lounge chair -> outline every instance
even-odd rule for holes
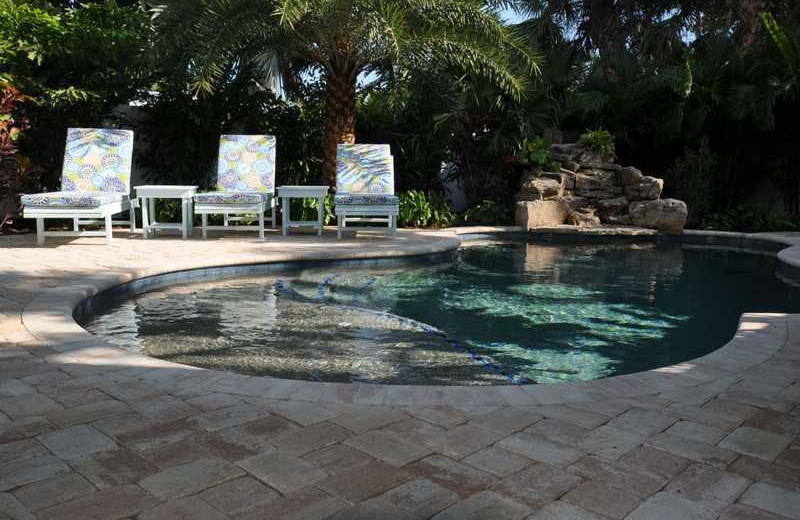
[[[61,191],[25,195],[20,199],[24,207],[23,217],[36,219],[37,245],[44,245],[46,236],[105,236],[107,244],[112,242],[112,224],[129,224],[131,233],[135,232],[135,203],[130,198],[130,181],[134,132],[127,130],[75,128],[69,128],[67,134],[66,146],[63,164]],[[73,219],[73,231],[45,231],[44,220],[49,219]],[[114,221],[111,216],[129,210],[129,221]],[[104,225],[103,231],[81,231],[81,225]]]
[[[375,227],[358,226],[358,224],[377,223],[386,223],[390,236],[395,236],[399,211],[399,199],[394,194],[394,180],[393,159],[389,145],[361,144],[339,144],[337,150],[337,190],[334,200],[338,227],[337,235],[340,239],[345,229],[375,229]]]
[[[220,139],[217,178],[217,191],[197,194],[194,197],[194,213],[202,215],[202,236],[207,239],[207,230],[247,230],[258,229],[260,238],[264,239],[264,230],[265,212],[267,208],[271,209],[270,223],[273,228],[276,224],[276,204],[274,193],[276,137],[266,135],[222,135]],[[258,226],[246,225],[229,226],[230,222],[240,222],[249,218],[240,215],[255,215],[258,220]],[[206,219],[209,214],[223,214],[223,226],[209,226]],[[228,215],[239,215],[232,218]]]

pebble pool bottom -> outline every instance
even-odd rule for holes
[[[702,356],[724,345],[735,333],[740,315],[745,312],[800,312],[800,291],[776,278],[774,256],[674,243],[532,244],[516,242],[482,242],[462,247],[453,260],[432,264],[315,267],[265,275],[175,285],[114,302],[81,324],[88,330],[128,349],[179,363],[248,374],[317,381],[439,385],[529,384],[588,380],[660,367]]]

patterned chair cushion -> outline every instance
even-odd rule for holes
[[[334,204],[367,205],[378,205],[399,204],[399,198],[394,195],[370,194],[343,194],[334,196]]]
[[[267,201],[272,194],[264,192],[258,193],[230,192],[219,191],[215,192],[199,193],[194,196],[195,203],[218,204],[257,204],[263,201]]]
[[[21,197],[22,204],[26,206],[45,207],[98,207],[105,204],[122,201],[128,199],[127,193],[117,192],[104,192],[100,191],[90,192],[65,191],[25,195]]]
[[[389,145],[357,144],[339,144],[337,150],[337,194],[365,194],[394,195],[394,181],[393,158],[390,153]]]
[[[128,130],[104,129],[70,128],[68,132],[63,165],[62,180],[62,192],[117,192],[129,194],[134,132]]]
[[[243,192],[249,193],[258,192],[274,192],[276,137],[267,135],[222,135],[220,140],[217,187],[218,191]]]

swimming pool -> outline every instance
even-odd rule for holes
[[[459,249],[453,257],[431,264],[382,265],[378,264],[311,266],[253,276],[229,277],[169,286],[106,302],[100,312],[79,320],[86,329],[128,349],[185,364],[250,374],[319,381],[403,384],[471,385],[543,383],[586,380],[656,368],[701,356],[724,345],[733,335],[742,312],[798,312],[800,291],[775,278],[776,259],[772,256],[675,243],[617,241],[592,243],[478,242]]]

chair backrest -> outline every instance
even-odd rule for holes
[[[118,192],[129,193],[130,185],[134,132],[129,130],[80,128],[69,128],[67,132],[66,146],[62,174],[62,191],[99,192]]]
[[[275,165],[276,137],[268,135],[221,135],[220,140],[218,166],[217,189],[221,191],[248,192],[273,192],[275,183]]]
[[[394,194],[394,179],[393,158],[388,144],[339,144],[337,148],[337,194],[352,193]]]

